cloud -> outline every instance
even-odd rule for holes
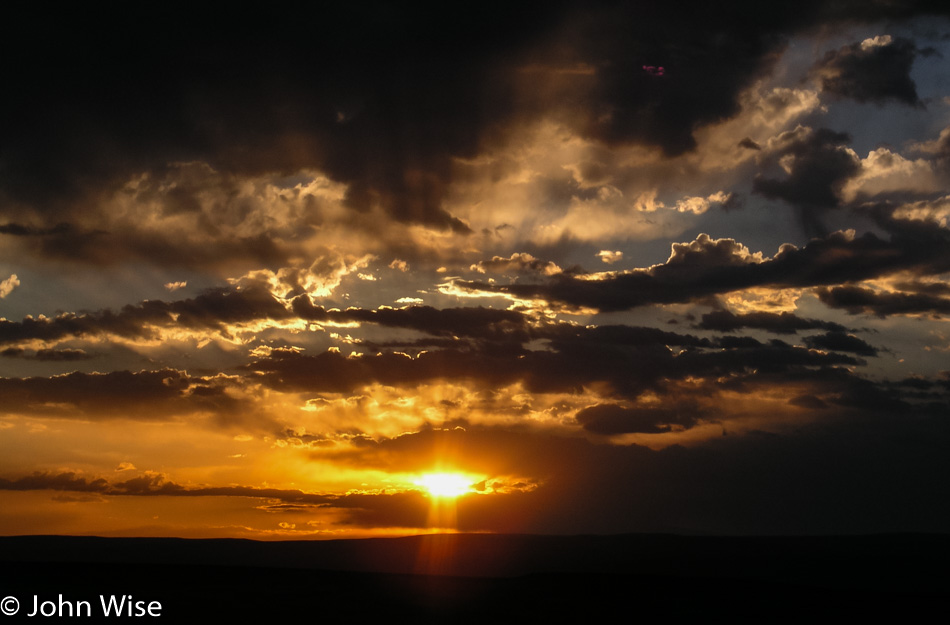
[[[770,199],[782,199],[800,210],[806,235],[826,234],[821,218],[821,211],[840,206],[842,189],[849,180],[859,174],[861,163],[856,154],[845,145],[852,139],[849,135],[822,128],[817,130],[801,126],[771,139],[758,158],[764,170],[779,169],[785,172],[784,178],[768,177],[762,172],[753,180],[753,191]]]
[[[0,356],[50,362],[66,362],[87,360],[94,357],[81,349],[41,349],[30,352],[22,348],[14,347],[8,347],[0,351]]]
[[[789,400],[788,404],[809,410],[822,410],[828,408],[828,404],[819,398],[813,395],[806,394],[797,396]]]
[[[601,259],[601,261],[607,264],[612,264],[618,262],[623,259],[623,251],[618,251],[602,250],[597,253],[597,257]]]
[[[172,57],[156,56],[160,41],[146,34],[130,45],[117,29],[96,28],[82,37],[64,28],[55,32],[64,49],[83,50],[67,58],[44,54],[33,55],[7,75],[9,90],[30,94],[43,108],[12,101],[4,104],[5,127],[0,192],[17,217],[16,226],[49,236],[58,223],[74,224],[72,234],[45,246],[46,254],[108,262],[118,256],[145,260],[158,253],[168,262],[215,264],[254,258],[267,266],[291,256],[270,223],[239,217],[259,215],[243,183],[317,172],[339,188],[338,200],[355,217],[379,213],[397,224],[417,224],[443,232],[469,233],[469,226],[446,209],[460,160],[479,158],[486,146],[527,121],[546,117],[568,127],[577,137],[612,148],[636,144],[672,157],[696,149],[695,132],[738,114],[741,96],[774,66],[789,35],[820,25],[853,20],[855,8],[831,9],[784,3],[771,9],[710,12],[698,23],[684,20],[676,6],[635,7],[608,3],[579,7],[568,3],[528,13],[512,6],[472,12],[462,24],[420,8],[406,8],[398,14],[352,7],[320,7],[319,19],[336,25],[316,42],[288,40],[282,24],[260,19],[213,43],[205,35],[215,24],[198,19],[186,27],[161,17],[155,31],[178,29],[178,52]],[[146,220],[99,232],[80,228],[79,219],[99,204],[104,190],[119,188],[149,207],[149,216],[164,222],[194,222],[208,233],[219,228],[217,246],[163,237]],[[897,39],[870,52],[874,66],[905,68],[915,51]],[[849,79],[862,53],[856,48],[825,64]],[[317,228],[322,224],[324,197],[310,196],[303,219]],[[154,174],[201,162],[219,176],[180,171],[164,178]],[[666,73],[660,80],[642,71],[645,58],[663,59]],[[866,15],[905,17],[916,10],[878,5]],[[52,85],[41,76],[83,74],[88,82]],[[330,57],[335,63],[314,82],[299,80]],[[235,218],[248,230],[257,224],[259,237],[237,234]]]
[[[613,404],[601,404],[579,410],[575,418],[586,431],[597,434],[608,435],[631,433],[653,433],[666,432],[672,429],[686,429],[692,426],[701,418],[702,412],[695,404],[673,408],[665,407],[640,407],[628,408]]]
[[[867,356],[876,356],[879,350],[851,334],[839,331],[834,331],[823,334],[805,337],[804,342],[812,348],[847,352]]]
[[[540,260],[527,253],[514,253],[508,258],[496,256],[489,260],[484,260],[472,265],[470,269],[479,273],[504,273],[508,272],[523,273],[534,273],[547,276],[555,275],[561,273],[562,269],[552,262]]]
[[[680,212],[687,212],[700,215],[708,211],[712,204],[718,204],[723,207],[735,203],[735,195],[720,191],[705,197],[687,197],[677,202],[674,209]]]
[[[853,202],[860,198],[871,198],[888,194],[901,194],[905,197],[909,194],[923,195],[937,193],[945,188],[931,163],[923,159],[909,160],[885,148],[879,148],[868,153],[867,158],[861,160],[859,172],[845,184],[841,191],[841,196],[844,201]]]
[[[940,162],[945,165],[950,161],[950,126],[943,128],[936,139],[912,144],[912,150],[918,152],[934,156]]]
[[[824,57],[811,71],[817,77],[824,91],[861,102],[871,102],[882,104],[890,100],[912,106],[920,105],[915,85],[910,76],[911,67],[919,51],[913,41],[889,35],[879,35],[860,42],[844,46],[837,50],[827,52]]]
[[[24,252],[41,259],[89,263],[93,265],[106,266],[128,261],[142,261],[177,267],[222,268],[234,265],[283,263],[289,255],[279,242],[267,234],[259,232],[248,236],[223,236],[211,237],[197,228],[188,233],[178,232],[174,227],[146,229],[141,224],[144,220],[137,219],[129,223],[114,223],[109,212],[102,227],[89,228],[71,223],[48,229],[33,228],[13,223],[7,225],[8,229],[13,229],[20,240],[11,247],[12,251]]]
[[[888,241],[869,232],[859,237],[847,232],[837,232],[821,239],[814,239],[801,249],[786,243],[773,258],[765,258],[732,239],[714,239],[703,233],[690,243],[673,244],[671,255],[666,262],[649,268],[607,274],[593,278],[583,275],[558,275],[542,284],[514,284],[502,285],[457,281],[456,286],[470,291],[503,293],[518,298],[540,298],[607,311],[623,310],[651,304],[686,302],[707,296],[757,287],[777,288],[823,286],[867,279],[902,270],[909,270],[921,275],[942,273],[950,269],[950,254],[946,245],[947,230],[907,220],[896,219],[878,214],[879,223],[892,234]]]
[[[284,267],[276,272],[266,269],[255,270],[240,278],[230,280],[231,284],[258,286],[265,285],[277,297],[284,299],[303,294],[308,294],[318,297],[329,297],[345,276],[365,267],[374,257],[370,255],[354,256],[327,249],[308,267]]]
[[[762,150],[762,147],[756,142],[748,137],[744,137],[737,145],[740,147],[758,151]]]
[[[411,306],[397,309],[385,307],[374,310],[351,308],[344,310],[327,310],[321,306],[315,306],[310,298],[304,296],[293,299],[292,311],[302,319],[315,322],[340,323],[370,323],[393,328],[407,328],[438,336],[463,336],[504,341],[517,341],[528,340],[529,333],[528,320],[524,315],[515,311],[483,308],[479,307],[438,309],[430,306]]]
[[[755,312],[743,314],[735,314],[729,311],[723,310],[704,314],[697,327],[722,332],[728,332],[743,328],[759,329],[778,334],[792,334],[801,330],[820,329],[835,331],[844,331],[845,327],[834,322],[803,318],[789,312],[774,313],[768,312]]]
[[[0,345],[34,340],[54,342],[67,338],[109,335],[136,340],[151,340],[160,335],[156,329],[170,328],[217,332],[226,337],[230,336],[229,325],[256,321],[261,319],[282,320],[290,318],[292,314],[266,290],[252,287],[244,289],[226,289],[212,290],[190,299],[168,302],[148,300],[136,305],[128,305],[116,312],[105,310],[86,314],[65,313],[52,318],[43,317],[28,317],[19,322],[0,320]]]
[[[660,7],[652,8],[650,17],[644,19],[643,8],[617,6],[604,11],[604,20],[590,25],[597,28],[598,37],[586,41],[591,59],[598,70],[592,85],[593,102],[581,102],[577,112],[586,123],[585,133],[608,144],[638,143],[656,146],[667,156],[679,155],[696,148],[694,129],[735,115],[739,111],[738,94],[775,61],[780,43],[778,32],[795,26],[796,17],[781,7],[775,17],[753,12],[743,15],[708,14],[709,23],[702,28],[690,28]],[[642,71],[642,58],[662,58],[665,74],[661,80]],[[676,47],[663,44],[684,37],[692,41],[697,47]],[[697,90],[709,96],[700,101],[687,95]],[[625,54],[608,55],[613,47],[626,47]],[[638,31],[646,23],[654,30],[652,36]]]
[[[0,282],[0,299],[4,298],[12,292],[12,290],[21,284],[16,274],[12,274],[10,277]]]
[[[298,490],[285,490],[269,488],[258,488],[242,486],[220,487],[187,487],[168,480],[164,475],[148,472],[141,476],[118,482],[110,482],[103,478],[90,479],[74,472],[66,472],[55,474],[47,472],[36,472],[31,475],[12,480],[0,477],[0,489],[17,491],[28,490],[55,490],[71,492],[89,492],[113,496],[171,496],[184,497],[223,496],[264,498],[297,503],[326,504],[335,498],[305,493]]]
[[[743,164],[761,157],[761,152],[770,139],[787,129],[790,124],[808,114],[822,109],[817,91],[770,85],[766,78],[755,83],[739,95],[740,111],[735,116],[696,130],[695,134],[699,144],[695,153],[689,156],[686,161],[696,164],[702,172],[713,174],[708,184],[716,186],[721,189]],[[724,205],[725,210],[737,202],[737,195],[733,201]]]
[[[929,313],[935,315],[950,314],[950,299],[945,291],[938,290],[934,293],[920,292],[880,291],[858,286],[850,285],[846,286],[826,287],[817,290],[818,297],[826,306],[845,310],[852,314],[871,314],[879,316],[920,314]]]
[[[71,233],[74,229],[72,225],[67,223],[60,223],[53,227],[46,228],[29,226],[13,222],[0,225],[0,234],[4,234],[21,237],[58,235]]]
[[[950,196],[945,196],[935,200],[923,200],[903,204],[894,211],[893,216],[898,219],[903,219],[924,222],[930,222],[935,224],[942,228],[946,229],[950,220]]]
[[[196,377],[177,370],[161,369],[150,371],[114,371],[107,373],[88,373],[76,372],[45,378],[0,378],[0,392],[5,397],[4,410],[6,414],[23,414],[91,420],[122,419],[153,421],[208,414],[219,417],[218,423],[231,423],[247,418],[259,418],[263,425],[267,421],[242,401],[229,379],[222,377]]]
[[[775,341],[765,345],[753,339],[737,344],[724,340],[715,344],[706,339],[648,328],[605,326],[589,328],[557,327],[536,333],[537,338],[547,339],[549,348],[530,350],[513,343],[455,343],[433,351],[423,351],[412,357],[405,354],[384,352],[373,355],[345,356],[334,350],[311,356],[288,350],[276,350],[245,367],[255,381],[284,392],[327,393],[351,393],[378,384],[407,389],[437,382],[460,383],[475,389],[497,389],[519,384],[530,393],[576,393],[585,388],[596,389],[600,397],[635,398],[647,391],[663,392],[675,381],[690,378],[722,377],[752,371],[774,374],[809,367],[862,364],[857,359],[843,354],[817,352]],[[716,393],[716,383],[693,387],[692,393]],[[674,345],[688,349],[673,350]]]

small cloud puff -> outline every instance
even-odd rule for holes
[[[619,251],[601,250],[596,254],[601,260],[603,262],[607,264],[612,264],[622,260],[623,256],[623,252]]]
[[[21,284],[16,274],[12,274],[9,278],[0,282],[0,299],[4,298],[12,292],[14,288]]]

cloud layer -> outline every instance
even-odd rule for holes
[[[0,490],[5,491],[0,532],[271,537],[394,535],[419,531],[821,533],[942,530],[950,519],[939,485],[947,470],[950,229],[946,70],[946,9],[928,3],[806,2],[698,8],[680,3],[569,3],[468,6],[465,16],[379,4],[312,8],[296,17],[258,15],[229,27],[199,18],[151,14],[149,33],[94,24],[80,33],[66,14],[46,21],[42,43],[24,30],[0,41],[0,63],[10,96],[0,103]],[[450,473],[468,489],[455,500],[438,499],[424,487],[429,473]]]

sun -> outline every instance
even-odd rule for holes
[[[472,483],[470,479],[460,474],[439,472],[441,473],[428,473],[421,476],[415,483],[419,486],[423,487],[431,496],[439,498],[454,498],[470,492]]]

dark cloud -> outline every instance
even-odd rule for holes
[[[761,160],[766,171],[782,169],[786,172],[784,178],[771,178],[764,174],[757,175],[753,181],[753,192],[771,199],[781,199],[796,207],[800,214],[805,232],[808,236],[824,236],[828,233],[821,219],[821,211],[838,206],[840,202],[839,196],[842,186],[860,171],[860,162],[857,156],[846,148],[851,139],[849,135],[822,128],[814,130],[800,126],[793,130],[783,133],[771,141]]]
[[[7,490],[52,490],[101,493],[109,488],[109,483],[103,478],[88,480],[84,477],[79,477],[73,472],[54,474],[37,472],[31,475],[13,480],[0,478],[0,489]]]
[[[600,404],[579,410],[576,416],[577,422],[587,431],[595,434],[610,435],[629,433],[655,433],[666,432],[676,429],[689,429],[702,417],[702,410],[695,405],[687,405],[674,408],[662,407],[638,407],[628,408],[614,404]]]
[[[29,351],[22,348],[13,347],[0,350],[0,356],[50,362],[67,362],[87,360],[94,357],[81,349],[42,349],[34,351]]]
[[[927,390],[933,387],[936,383],[934,381],[915,376],[904,379],[898,382],[899,385],[922,390]]]
[[[223,379],[192,377],[180,371],[164,369],[143,372],[116,371],[105,373],[85,373],[77,372],[46,378],[0,378],[0,393],[4,398],[4,409],[13,412],[95,420],[104,419],[162,420],[198,414],[211,414],[219,417],[218,422],[232,422],[245,418],[257,418],[256,414],[226,392],[228,381]]]
[[[856,366],[865,363],[849,356],[833,353],[824,354],[792,346],[781,341],[773,340],[766,344],[752,344],[753,339],[746,337],[733,344],[724,343],[725,350],[705,352],[685,352],[677,357],[677,371],[680,376],[694,375],[699,376],[727,376],[740,372],[760,372],[765,375],[782,374],[791,374],[806,368],[831,367],[837,365],[849,365]]]
[[[737,145],[745,148],[759,151],[763,148],[751,138],[747,137],[741,140]]]
[[[605,3],[600,11],[589,12],[574,23],[568,33],[559,32],[558,51],[564,60],[581,61],[598,70],[588,83],[578,83],[572,91],[558,92],[566,123],[581,124],[583,133],[611,145],[635,143],[657,146],[667,155],[681,154],[696,147],[693,131],[706,124],[728,118],[739,112],[737,95],[771,67],[792,33],[815,24],[903,16],[934,7],[898,6],[881,2],[861,6],[848,2],[833,6],[818,2],[777,3],[765,8],[746,3],[726,3],[699,9],[674,2],[642,4]],[[644,65],[663,65],[665,74],[660,78],[642,70]],[[550,90],[538,90],[538,98],[551,97]],[[681,15],[688,9],[693,19],[684,22]]]
[[[295,352],[275,351],[271,356],[248,365],[248,370],[260,373],[259,380],[275,388],[291,391],[330,392],[352,392],[375,382],[396,386],[407,387],[438,380],[468,381],[488,385],[503,386],[528,377],[532,369],[517,362],[517,350],[509,350],[495,354],[482,351],[468,352],[455,349],[443,349],[419,354],[417,358],[395,353],[383,353],[372,356],[346,357],[334,352],[327,352],[314,356],[303,356]],[[530,387],[551,387],[556,383],[540,375]],[[545,369],[546,356],[542,354],[530,357],[538,369]],[[576,386],[578,382],[569,382],[570,387]]]
[[[369,340],[354,340],[354,344],[364,346],[375,353],[380,353],[384,351],[399,351],[414,357],[421,352],[431,349],[448,349],[471,350],[476,348],[475,342],[455,337],[453,338],[425,338],[406,340],[375,341]]]
[[[722,332],[728,332],[743,328],[759,329],[778,334],[794,334],[801,330],[820,329],[835,331],[846,331],[845,327],[834,322],[813,319],[803,318],[789,312],[774,313],[766,312],[753,312],[738,315],[726,310],[722,310],[704,314],[697,327]]]
[[[847,45],[835,51],[829,51],[811,72],[819,78],[823,90],[834,94],[861,102],[871,102],[882,104],[890,100],[913,106],[921,105],[910,71],[916,56],[920,53],[913,41],[904,38],[882,35],[864,41]]]
[[[728,212],[741,209],[744,207],[744,200],[742,196],[735,192],[730,192],[725,199],[720,205],[720,209],[725,212]]]
[[[608,278],[594,281],[563,275],[555,276],[545,284],[525,284],[495,285],[477,282],[457,281],[460,287],[482,291],[506,292],[519,297],[540,298],[572,304],[593,307],[606,311],[621,310],[651,303],[668,303],[687,300],[717,292],[716,281],[710,279],[712,274],[720,275],[738,283],[734,287],[725,289],[739,288],[738,274],[742,274],[749,261],[743,254],[743,247],[732,239],[713,240],[703,233],[691,244],[674,244],[671,256],[667,263],[645,270],[619,272]]]
[[[384,307],[376,310],[349,308],[345,310],[328,310],[321,306],[315,306],[309,297],[301,296],[294,299],[292,305],[293,312],[301,318],[311,321],[343,323],[352,322],[371,323],[386,327],[411,329],[437,336],[461,336],[490,339],[500,341],[525,341],[529,339],[529,326],[527,317],[516,311],[483,308],[479,307],[439,309],[427,306],[413,306],[397,309]]]
[[[678,9],[661,5],[629,5],[617,4],[604,11],[600,20],[586,25],[591,32],[584,32],[583,51],[586,61],[598,68],[590,98],[580,102],[570,111],[586,121],[585,134],[610,144],[637,143],[657,146],[667,155],[680,154],[695,148],[694,130],[704,124],[732,116],[739,111],[736,94],[770,67],[783,43],[782,33],[794,28],[798,16],[782,8],[772,14],[749,7],[741,13],[726,7],[701,11],[704,15],[692,24],[704,23],[702,28],[690,27],[675,15]],[[665,71],[661,78],[642,71],[643,61],[650,58],[662,60]],[[697,92],[705,93],[703,98],[692,97]]]
[[[813,395],[809,395],[800,395],[790,399],[788,403],[795,406],[811,410],[820,410],[828,407],[828,404],[817,397]]]
[[[56,341],[66,338],[97,336],[109,334],[125,338],[140,339],[154,339],[157,335],[156,328],[183,328],[202,331],[213,331],[229,337],[226,324],[249,322],[264,319],[286,319],[292,316],[269,292],[261,288],[252,287],[243,289],[225,289],[211,290],[194,298],[169,302],[148,300],[136,305],[128,305],[116,312],[109,310],[81,314],[65,313],[52,318],[26,318],[19,322],[0,320],[0,345],[31,340]]]
[[[297,318],[317,323],[339,324],[356,323],[407,329],[449,340],[426,345],[460,346],[456,339],[462,337],[508,345],[525,343],[533,339],[601,341],[605,337],[620,344],[635,345],[659,344],[680,345],[709,345],[704,339],[643,327],[609,326],[584,328],[562,323],[542,323],[519,311],[477,307],[440,309],[428,306],[411,306],[403,308],[382,307],[374,310],[353,307],[343,310],[314,305],[309,296],[301,295],[292,299],[290,311],[268,291],[258,286],[211,290],[194,298],[169,302],[148,300],[136,305],[128,305],[117,311],[106,310],[89,313],[65,313],[52,318],[27,318],[19,322],[0,320],[0,345],[31,340],[55,341],[68,338],[107,335],[138,339],[155,339],[160,328],[171,328],[215,332],[230,337],[227,325],[269,320],[278,321]],[[8,348],[5,356],[33,357],[21,348]],[[78,358],[77,350],[61,350],[60,359]],[[49,349],[36,352],[46,359],[56,358]],[[415,340],[394,343],[389,346],[422,344]]]
[[[463,430],[432,430],[371,442],[338,457],[351,465],[393,471],[423,471],[446,457],[468,470],[490,474],[536,475],[543,481],[535,491],[507,499],[471,496],[458,501],[459,529],[506,531],[519,527],[549,533],[640,531],[693,531],[737,533],[803,533],[885,531],[909,526],[936,531],[950,518],[950,505],[934,505],[940,498],[940,480],[920,478],[946,474],[949,459],[933,441],[947,441],[950,434],[945,419],[936,415],[924,416],[911,406],[904,412],[869,418],[867,413],[842,420],[822,420],[784,434],[753,433],[715,438],[693,447],[673,446],[657,452],[642,447],[593,444],[583,439],[474,427]]]
[[[316,168],[348,186],[346,202],[358,212],[378,207],[397,220],[464,232],[469,229],[442,205],[456,159],[474,157],[492,138],[525,120],[546,116],[563,120],[584,136],[609,144],[647,144],[672,156],[694,148],[693,130],[738,113],[738,94],[770,69],[791,34],[812,26],[846,20],[910,16],[925,9],[916,5],[845,3],[830,8],[818,0],[757,7],[746,3],[689,10],[689,21],[679,3],[628,4],[610,2],[493,4],[466,9],[464,19],[418,6],[393,7],[380,3],[315,7],[295,17],[302,23],[322,25],[315,37],[288,37],[284,16],[249,15],[225,28],[215,19],[148,13],[149,32],[130,26],[145,17],[126,13],[127,26],[92,22],[79,31],[74,26],[77,15],[68,13],[46,20],[40,42],[26,30],[3,39],[0,65],[8,92],[29,95],[5,99],[0,110],[0,194],[12,215],[35,218],[34,232],[48,232],[77,211],[92,208],[101,192],[117,190],[134,175],[173,163],[201,161],[220,171],[238,174],[287,173]],[[560,75],[558,87],[539,89],[525,68],[547,68],[544,80]],[[662,60],[666,75],[658,78],[641,71],[648,58]],[[261,255],[266,242],[233,242]],[[586,67],[588,72],[562,72],[563,67]],[[167,46],[166,33],[175,33],[175,46]],[[188,199],[182,196],[178,209],[188,211]]]
[[[691,335],[664,331],[656,328],[618,325],[580,326],[561,324],[554,326],[546,326],[535,330],[534,338],[549,338],[552,347],[568,349],[573,345],[586,345],[596,348],[611,346],[623,347],[674,346],[709,347],[713,344],[709,340]]]
[[[269,232],[246,237],[220,235],[210,236],[197,243],[180,236],[171,236],[155,231],[147,231],[123,226],[113,231],[84,229],[69,223],[61,223],[51,228],[39,228],[11,222],[0,227],[0,234],[18,236],[20,247],[42,258],[57,260],[78,261],[105,266],[128,261],[147,261],[167,266],[203,267],[207,268],[240,266],[257,268],[261,266],[281,265],[287,262],[290,253]]]
[[[519,382],[531,393],[577,392],[586,387],[596,386],[602,395],[634,399],[649,389],[662,393],[671,381],[691,377],[712,379],[757,371],[763,374],[775,374],[813,367],[832,367],[836,365],[860,365],[860,361],[843,354],[818,352],[775,341],[765,345],[751,338],[736,344],[721,342],[717,345],[696,337],[680,336],[650,328],[607,327],[603,328],[579,329],[572,335],[565,331],[549,339],[550,350],[529,350],[506,345],[502,350],[491,344],[423,352],[414,357],[396,353],[381,353],[371,356],[347,357],[333,350],[309,357],[292,350],[274,350],[269,357],[257,360],[245,368],[256,373],[255,380],[283,391],[350,393],[376,382],[405,388],[439,380],[463,381],[478,388],[496,388]],[[675,354],[668,345],[691,345],[696,347]],[[713,383],[696,391],[715,393],[717,385]]]
[[[75,231],[75,227],[67,223],[61,223],[49,228],[39,228],[16,223],[7,223],[0,226],[0,234],[5,234],[22,237],[37,236],[56,236],[73,234]]]
[[[877,291],[863,287],[851,285],[821,288],[817,290],[818,297],[826,306],[845,310],[852,314],[872,314],[881,317],[898,314],[929,314],[937,315],[950,313],[950,299],[924,292],[909,293],[904,292]],[[929,290],[939,293],[943,292],[938,285],[933,285],[937,287]]]
[[[938,296],[943,295],[950,296],[950,284],[943,282],[925,282],[910,280],[912,281],[900,281],[895,283],[894,286],[902,291],[907,291],[920,294]]]
[[[215,20],[192,19],[188,23],[151,13],[152,33],[176,32],[174,50],[143,31],[132,37],[125,28],[89,28],[80,37],[65,17],[49,24],[43,34],[57,46],[29,46],[17,36],[5,40],[3,69],[11,89],[27,93],[36,106],[7,101],[2,119],[18,121],[4,126],[5,143],[0,154],[0,187],[13,202],[41,205],[45,211],[62,211],[71,198],[169,162],[203,160],[220,169],[235,172],[286,171],[316,166],[350,186],[349,204],[363,211],[377,203],[397,219],[465,230],[465,226],[440,208],[452,156],[473,155],[483,126],[510,116],[513,103],[503,81],[504,59],[561,16],[559,11],[536,12],[527,6],[468,10],[465,21],[447,23],[428,9],[375,5],[359,7],[320,7],[311,18],[329,27],[307,41],[287,36],[283,19],[260,16],[223,30]],[[59,79],[54,88],[45,78],[54,69]]]
[[[0,478],[0,490],[49,490],[98,493],[103,495],[122,496],[165,496],[188,497],[215,496],[265,498],[289,503],[325,505],[335,500],[335,497],[304,493],[298,490],[288,490],[240,486],[218,487],[199,487],[189,488],[168,480],[163,475],[150,473],[124,481],[111,483],[102,478],[89,479],[72,472],[66,472],[57,474],[36,472],[31,475],[15,479]]]
[[[909,270],[919,274],[938,274],[950,270],[950,233],[944,228],[925,222],[916,223],[880,217],[878,222],[890,232],[890,240],[885,240],[870,232],[857,238],[838,232],[821,239],[814,239],[801,249],[785,244],[774,257],[760,260],[752,256],[734,239],[713,239],[702,233],[693,243],[673,244],[673,253],[666,263],[649,268],[616,273],[604,279],[589,280],[574,276],[558,275],[541,284],[493,284],[457,280],[457,286],[475,291],[505,293],[524,298],[543,299],[608,311],[623,310],[651,304],[661,304],[691,301],[718,294],[755,287],[806,287],[837,284],[872,278],[900,270]]]
[[[725,336],[716,341],[719,346],[726,349],[758,348],[763,344],[758,340],[751,337],[747,337]]]
[[[859,338],[841,331],[836,331],[818,335],[805,337],[804,341],[810,347],[818,349],[848,352],[866,356],[876,356],[878,352],[876,348]]]

